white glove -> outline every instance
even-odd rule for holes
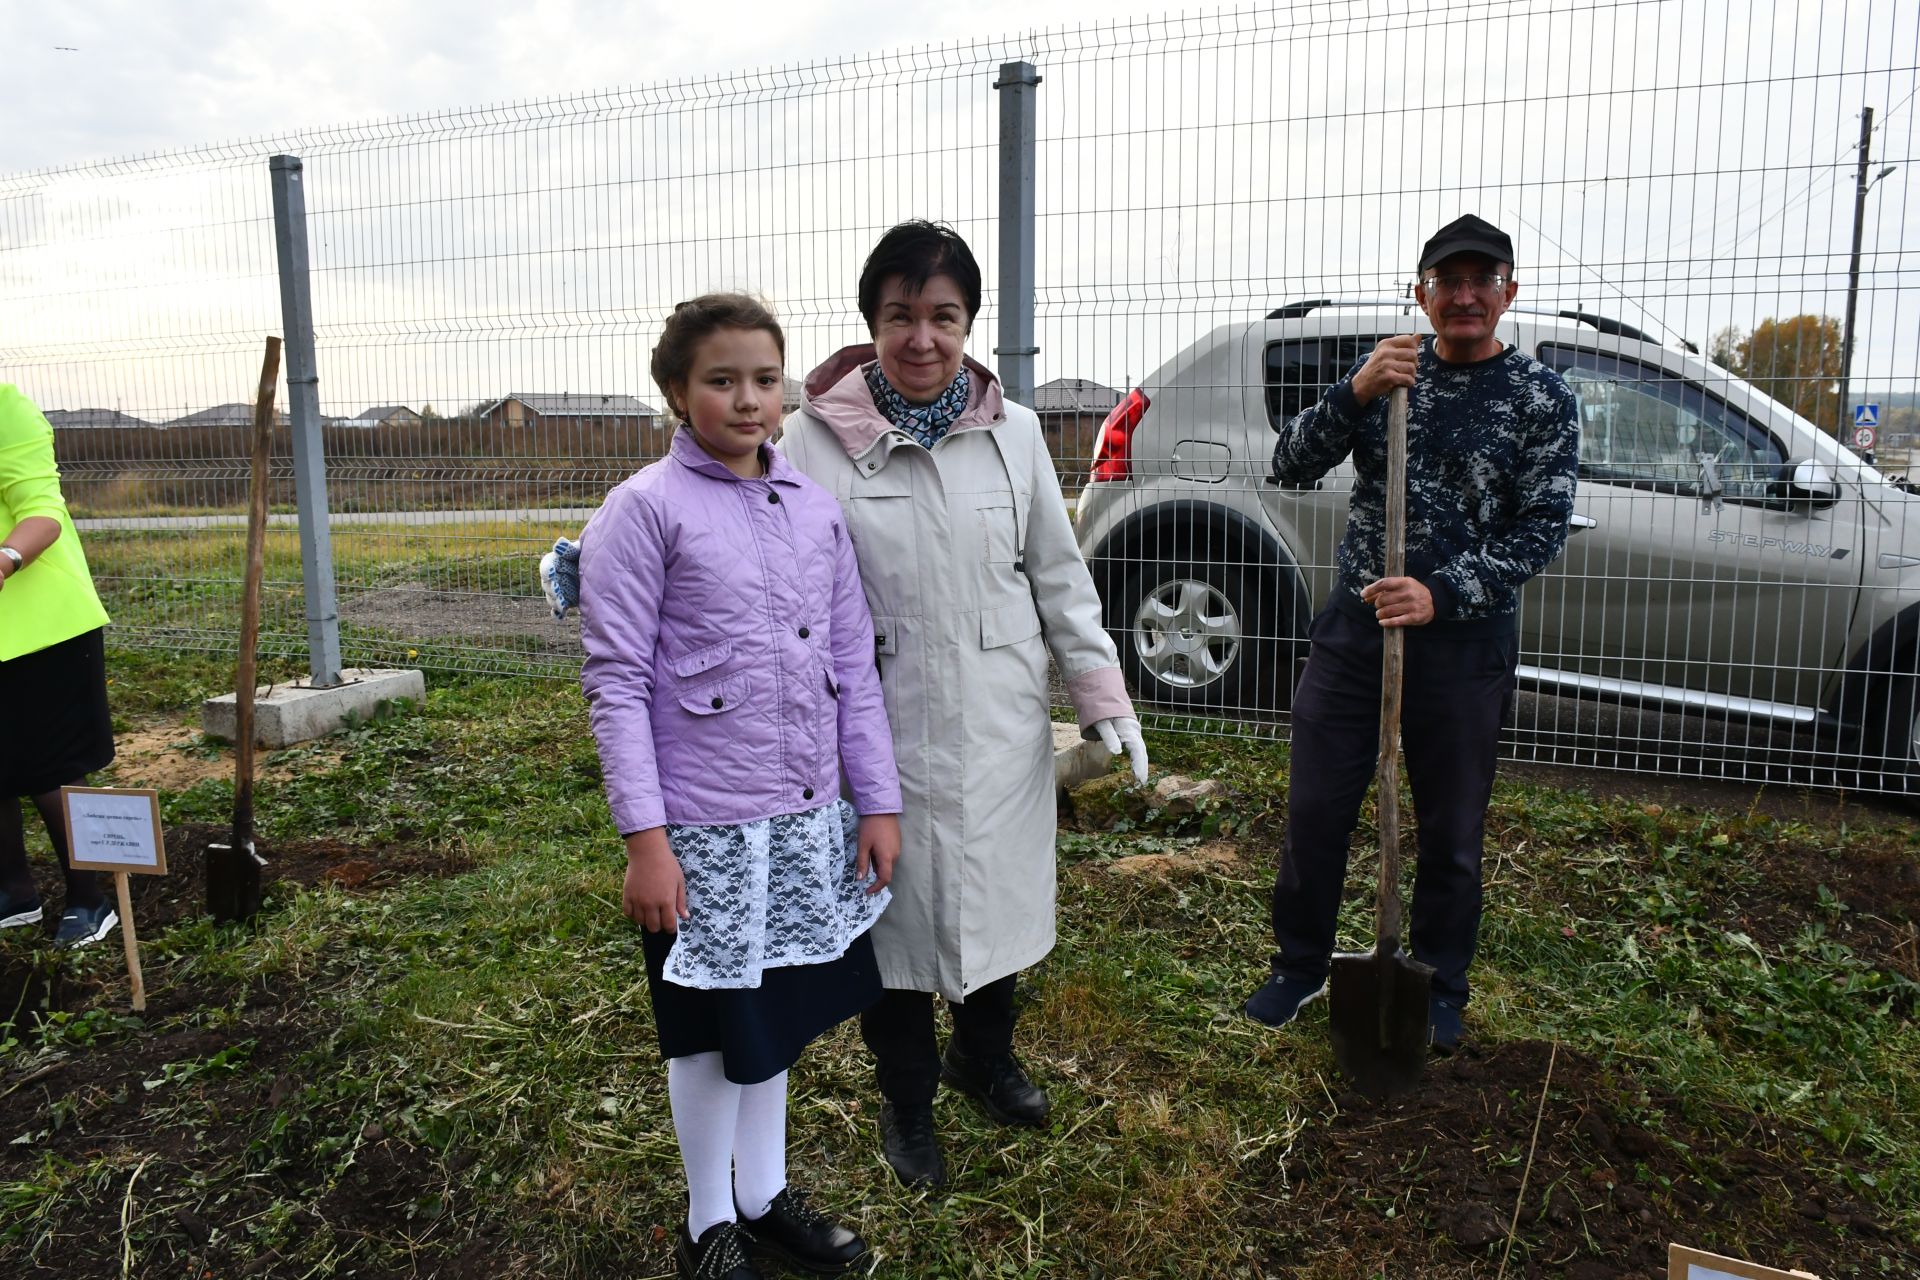
[[[1124,749],[1128,755],[1136,783],[1144,786],[1148,779],[1149,760],[1140,722],[1134,717],[1113,717],[1096,721],[1092,726],[1110,755],[1117,756]]]

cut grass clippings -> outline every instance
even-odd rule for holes
[[[1348,1092],[1333,1069],[1322,1011],[1277,1034],[1239,1014],[1269,950],[1265,903],[1284,815],[1285,747],[1159,735],[1156,765],[1224,783],[1227,800],[1178,816],[1153,810],[1061,836],[1060,946],[1026,980],[1021,1054],[1055,1099],[1047,1131],[1004,1131],[948,1093],[936,1108],[954,1181],[936,1195],[900,1191],[878,1158],[871,1069],[854,1027],[842,1027],[805,1054],[792,1076],[790,1164],[794,1179],[871,1241],[881,1277],[1494,1276],[1517,1208],[1508,1276],[1655,1277],[1671,1239],[1835,1276],[1911,1275],[1920,1264],[1920,1034],[1915,1031],[1913,836],[1907,829],[1828,828],[1707,812],[1657,812],[1547,787],[1501,784],[1489,816],[1488,908],[1464,1055],[1434,1064],[1415,1098],[1379,1107]],[[131,1016],[117,947],[97,947],[56,965],[30,939],[0,939],[0,959],[59,985],[60,1013],[16,1018],[0,1044],[0,1265],[8,1276],[664,1276],[684,1199],[635,930],[618,914],[619,853],[578,691],[552,680],[443,681],[420,709],[357,727],[257,791],[263,842],[328,840],[408,868],[362,886],[276,884],[255,927],[217,927],[190,914],[144,939],[150,1011]],[[180,717],[229,676],[216,660],[113,653],[117,714]],[[217,776],[163,798],[169,823],[224,821],[231,787]],[[1370,937],[1369,859],[1355,858],[1341,945]],[[1520,1193],[1535,1124],[1539,1147]]]

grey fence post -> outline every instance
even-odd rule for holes
[[[1035,272],[1036,88],[1042,80],[1031,62],[1003,63],[993,87],[1000,93],[1000,198],[999,345],[994,348],[1006,397],[1014,402],[1032,406],[1035,346]]]
[[[323,439],[320,424],[309,277],[308,245],[302,163],[299,157],[280,155],[270,159],[278,272],[281,296],[311,678],[313,687],[333,687],[342,683],[339,631],[327,501]]]

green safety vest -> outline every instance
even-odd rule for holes
[[[13,385],[0,383],[0,542],[25,518],[40,516],[54,519],[61,525],[61,537],[22,570],[10,573],[0,591],[0,661],[9,661],[104,626],[109,618],[96,593],[81,545],[61,493],[54,456],[52,428],[37,407]]]

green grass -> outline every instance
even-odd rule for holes
[[[25,1141],[0,1170],[0,1256],[52,1258],[61,1233],[130,1213],[124,1239],[136,1260],[192,1256],[177,1212],[224,1225],[218,1241],[233,1259],[272,1259],[267,1274],[322,1276],[388,1268],[408,1274],[478,1238],[529,1276],[658,1275],[683,1197],[636,932],[618,913],[619,855],[578,690],[549,680],[439,680],[421,709],[348,732],[337,764],[257,792],[266,840],[319,836],[461,849],[475,869],[365,897],[277,888],[258,930],[189,922],[145,942],[155,989],[209,992],[211,1003],[140,1023],[108,1000],[33,1037],[3,1035],[5,1082],[63,1055],[108,1055],[169,1036],[238,1027],[245,1048],[190,1056],[148,1077],[142,1123],[208,1134],[202,1152],[141,1174],[138,1136],[39,1160]],[[1046,1133],[1007,1134],[950,1098],[940,1108],[955,1184],[937,1197],[901,1193],[877,1161],[870,1066],[850,1026],[806,1054],[793,1076],[791,1168],[829,1206],[850,1212],[891,1276],[1255,1276],[1246,1249],[1285,1258],[1302,1238],[1282,1214],[1251,1209],[1256,1177],[1331,1117],[1338,1088],[1321,1019],[1277,1036],[1238,1016],[1267,951],[1265,899],[1284,796],[1284,746],[1159,735],[1155,767],[1221,778],[1234,801],[1175,830],[1150,820],[1122,833],[1063,834],[1059,948],[1031,973],[1021,1052],[1051,1089],[1060,1121]],[[1763,847],[1912,846],[1905,831],[1812,831],[1737,815],[1659,814],[1549,788],[1501,785],[1490,814],[1487,913],[1470,1031],[1488,1043],[1550,1039],[1683,1099],[1689,1119],[1736,1142],[1742,1123],[1776,1130],[1823,1177],[1878,1206],[1893,1233],[1920,1233],[1920,1042],[1912,984],[1831,936],[1839,906],[1813,903],[1804,925],[1765,945],[1728,926],[1718,906],[1752,886]],[[179,714],[232,677],[217,659],[115,652],[115,707],[124,716]],[[335,1225],[325,1207],[397,1140],[435,1171],[393,1192],[394,1229],[365,1235]],[[1246,858],[1218,874],[1165,878],[1109,876],[1099,866],[1120,855],[1188,848],[1224,820]],[[289,1062],[252,1020],[272,992],[299,992],[302,1038]],[[168,821],[224,819],[229,786],[215,781],[165,798]],[[285,1078],[285,1097],[272,1109],[222,1091]],[[82,957],[78,975],[114,987],[117,950]],[[1371,924],[1357,895],[1341,920],[1344,943],[1367,941]],[[1359,1277],[1329,1254],[1299,1274]],[[46,1125],[84,1125],[92,1101]]]

